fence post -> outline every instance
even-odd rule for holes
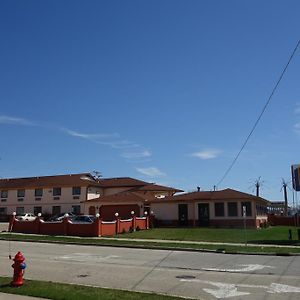
[[[135,231],[136,223],[136,219],[135,212],[133,211],[131,211],[132,221],[132,226],[131,224],[132,230],[133,231]]]
[[[63,233],[64,235],[68,235],[68,230],[69,232],[68,228],[69,224],[68,220],[69,222],[69,215],[67,214],[64,215],[63,224]]]
[[[41,213],[38,213],[36,220],[37,226],[37,234],[40,234],[41,220]]]
[[[118,236],[119,230],[119,224],[120,222],[119,217],[119,213],[117,212],[115,213],[116,223],[116,234],[115,232],[116,236]]]
[[[145,222],[146,220],[145,224],[146,222],[145,226],[146,228],[144,229],[149,229],[149,218],[148,213],[146,210],[144,213],[146,219]]]
[[[12,217],[11,215],[8,229],[9,232],[13,231],[14,224],[16,219],[15,220],[16,212],[13,212]]]
[[[100,228],[101,224],[100,226],[101,223],[100,214],[98,213],[97,212],[95,221],[94,224],[95,228],[96,226],[95,230],[95,234],[98,238],[101,234],[100,232],[101,232]]]

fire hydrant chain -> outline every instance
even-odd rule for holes
[[[26,267],[25,258],[21,252],[19,251],[15,256],[13,260],[14,262],[14,264],[12,264],[12,268],[14,269],[13,280],[11,283],[11,285],[16,287],[21,286],[24,284],[23,275],[24,277],[24,271]]]

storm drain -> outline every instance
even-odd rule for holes
[[[176,278],[181,279],[194,279],[197,277],[190,275],[179,275],[177,276],[176,277]]]
[[[84,278],[89,276],[91,275],[85,274],[81,274],[76,276],[79,278]]]

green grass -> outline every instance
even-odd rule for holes
[[[230,243],[245,243],[245,233],[244,229],[227,229],[205,228],[156,228],[150,230],[138,231],[131,233],[119,235],[120,237],[129,238],[158,239],[169,240],[192,241],[219,242]],[[253,229],[247,229],[246,231],[247,243],[264,244],[287,245],[295,245],[300,246],[300,240],[297,239],[297,228],[293,227],[277,226],[259,230]],[[292,230],[293,241],[288,239],[288,230]]]
[[[0,239],[7,240],[12,240],[40,242],[68,243],[86,245],[109,246],[160,249],[188,250],[201,251],[213,251],[229,253],[235,253],[239,252],[250,253],[259,253],[263,254],[270,253],[275,254],[300,253],[300,241],[295,239],[297,231],[292,227],[294,240],[288,240],[288,233],[289,227],[275,227],[260,230],[247,230],[248,243],[257,244],[261,243],[266,244],[270,244],[270,247],[253,246],[227,245],[222,245],[221,242],[240,243],[245,243],[245,238],[244,231],[240,229],[223,229],[201,228],[165,228],[153,229],[146,231],[139,231],[128,234],[120,234],[118,240],[111,239],[93,238],[60,237],[56,236],[44,236],[0,233]],[[205,245],[192,243],[200,241],[221,243],[216,245],[211,244]],[[276,245],[286,245],[297,246],[297,248],[286,247],[282,248],[276,247]],[[171,240],[166,243],[151,241],[153,239]],[[147,239],[147,241],[136,241],[137,238]],[[186,244],[182,244],[177,241],[190,241]],[[123,237],[131,240],[122,240]]]
[[[14,294],[32,296],[57,300],[94,300],[98,299],[105,300],[117,300],[121,299],[128,300],[142,299],[151,300],[169,300],[183,299],[181,298],[155,294],[153,293],[143,293],[110,289],[105,289],[101,288],[67,284],[30,280],[26,280],[24,285],[18,288],[10,286],[11,278],[4,277],[0,277],[0,292]]]

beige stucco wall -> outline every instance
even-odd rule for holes
[[[72,196],[72,187],[61,187],[61,196],[54,196],[59,198],[58,200],[54,200],[53,192],[53,188],[43,188],[43,197],[35,197],[35,189],[29,189],[25,190],[25,197],[22,197],[23,201],[18,201],[17,190],[9,190],[8,195],[6,202],[2,202],[1,198],[0,207],[7,207],[7,214],[11,214],[17,210],[17,207],[24,207],[24,212],[33,213],[34,211],[34,207],[42,207],[42,213],[51,214],[53,206],[61,206],[61,212],[72,212],[72,205],[81,205],[81,213],[83,210],[83,204],[79,202],[86,200],[86,187],[81,187],[81,194]],[[80,199],[73,199],[77,196]],[[36,200],[36,198],[41,198],[41,200]]]
[[[194,220],[192,219],[198,220],[198,204],[205,203],[209,204],[209,212],[211,220],[215,219],[218,220],[230,218],[231,219],[238,219],[242,218],[242,214],[241,203],[247,201],[226,200],[222,201],[210,201],[212,202],[205,201],[201,201],[193,203],[193,202],[189,203],[185,202],[167,203],[151,203],[151,209],[154,213],[157,218],[163,220],[178,220],[178,204],[188,204],[188,220]],[[237,202],[238,216],[234,217],[228,215],[228,209],[227,202]],[[215,210],[214,203],[224,203],[224,210],[225,214],[224,217],[215,217]],[[255,202],[251,200],[252,212],[252,216],[246,217],[248,219],[252,219],[256,216]],[[259,216],[259,218],[268,218],[265,216]]]
[[[89,187],[88,190],[87,196],[87,200],[88,200],[100,197],[101,196],[103,196],[103,189],[98,187]]]

